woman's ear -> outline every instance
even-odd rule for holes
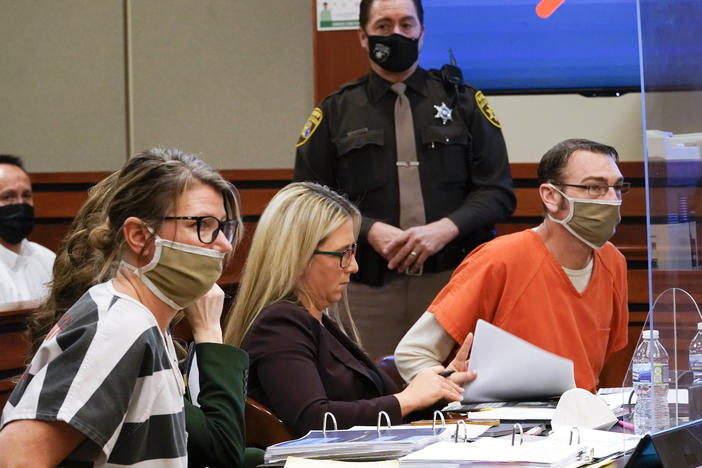
[[[543,204],[545,208],[548,213],[554,214],[558,212],[561,206],[562,195],[556,191],[552,185],[545,183],[539,186],[539,193]]]
[[[136,257],[143,257],[150,258],[153,253],[153,235],[148,229],[142,220],[136,217],[128,217],[122,225],[123,235],[129,252]]]

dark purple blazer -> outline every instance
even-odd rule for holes
[[[330,320],[325,315],[321,324],[303,307],[288,301],[282,301],[263,309],[242,342],[241,348],[248,352],[250,360],[248,387],[248,395],[270,408],[298,437],[314,429],[321,429],[324,414],[328,411],[334,414],[340,429],[358,425],[376,425],[379,410],[387,411],[393,425],[403,423],[399,403],[393,394],[399,391],[395,383],[369,359],[367,355]]]

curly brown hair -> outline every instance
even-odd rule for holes
[[[124,239],[121,228],[125,220],[131,216],[136,216],[158,233],[166,214],[171,210],[179,196],[187,190],[191,181],[195,180],[213,187],[222,194],[228,217],[236,219],[241,227],[241,218],[238,193],[235,187],[207,164],[197,157],[177,149],[154,148],[138,154],[126,162],[123,168],[104,179],[89,190],[88,198],[75,217],[67,234],[60,243],[53,268],[53,279],[48,297],[31,316],[29,322],[32,343],[28,359],[32,357],[53,325],[90,287],[113,278],[123,254]],[[238,229],[233,243],[235,248],[243,234],[243,229]]]

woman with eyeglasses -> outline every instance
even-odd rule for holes
[[[387,411],[393,424],[401,423],[414,411],[427,408],[442,400],[461,400],[462,394],[461,384],[475,376],[467,372],[466,362],[470,341],[463,346],[452,365],[460,371],[447,378],[438,375],[445,369],[440,365],[421,371],[406,388],[400,390],[386,374],[373,363],[362,349],[345,300],[345,291],[352,274],[359,270],[354,255],[361,216],[349,201],[328,188],[314,183],[304,182],[289,184],[272,199],[259,220],[247,259],[236,302],[225,330],[224,342],[244,348],[250,355],[248,389],[251,397],[270,408],[295,435],[303,435],[309,430],[322,428],[324,412],[333,413],[340,428],[376,423],[379,411]],[[340,301],[348,313],[342,318],[328,310]]]
[[[132,466],[241,466],[244,462],[244,394],[241,387],[249,361],[243,350],[221,344],[220,316],[225,293],[216,285],[225,259],[241,237],[238,201],[234,187],[198,158],[178,150],[156,148],[132,157],[122,169],[94,186],[58,250],[51,293],[30,323],[36,353],[4,409],[0,437],[0,466]],[[184,385],[168,326],[182,309],[192,328],[201,371],[199,408],[184,399]]]

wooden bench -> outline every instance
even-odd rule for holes
[[[634,184],[632,190],[624,196],[622,208],[622,221],[612,241],[626,257],[628,266],[630,322],[628,347],[611,359],[601,377],[601,386],[615,386],[621,383],[648,310],[648,287],[645,191],[644,186],[644,164],[640,162],[622,162],[620,168],[626,179]],[[88,188],[106,176],[106,172],[80,173],[31,173],[35,198],[36,228],[29,238],[54,250],[67,231],[72,218],[86,198]],[[222,170],[222,175],[236,185],[240,192],[246,234],[230,265],[223,274],[220,283],[230,294],[234,294],[258,218],[273,195],[292,179],[292,169],[259,169],[255,170]],[[542,208],[537,189],[538,185],[536,175],[537,163],[513,163],[511,167],[518,204],[514,215],[507,221],[496,226],[497,234],[505,234],[536,226],[542,219]],[[652,213],[665,213],[665,197],[652,197]],[[690,205],[694,208],[696,193],[689,188],[681,187],[680,192],[690,196]],[[696,272],[679,276],[685,282],[696,282]],[[698,205],[702,210],[702,195]],[[668,276],[662,275],[668,282],[672,281]],[[660,194],[665,189],[655,189]]]

